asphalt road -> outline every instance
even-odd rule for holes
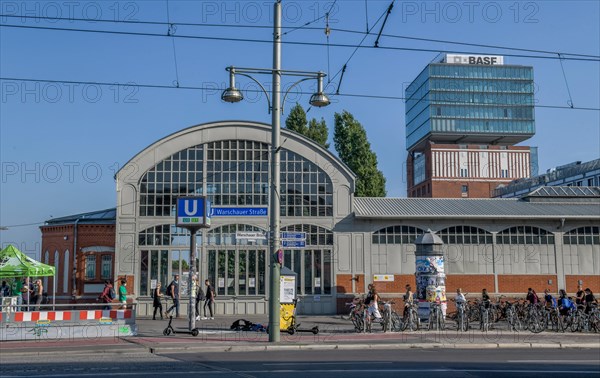
[[[600,349],[494,349],[490,350],[448,349],[412,349],[408,350],[359,350],[283,351],[232,353],[189,353],[156,355],[148,353],[128,354],[73,354],[53,355],[50,361],[43,361],[44,357],[27,357],[11,356],[10,360],[2,359],[0,374],[1,378],[20,377],[102,377],[111,376],[144,377],[186,376],[193,375],[205,377],[283,377],[290,376],[305,377],[397,377],[404,374],[429,377],[526,376],[590,376],[600,377]]]

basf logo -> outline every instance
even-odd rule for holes
[[[458,64],[481,65],[503,65],[503,56],[472,55],[464,55],[450,54],[446,54],[445,59],[445,63],[452,64]]]

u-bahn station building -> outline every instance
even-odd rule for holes
[[[280,202],[281,206],[281,231],[306,232],[306,248],[284,250],[284,265],[297,273],[297,293],[302,297],[298,311],[303,314],[331,314],[342,310],[346,301],[356,293],[365,293],[368,283],[374,283],[384,298],[400,298],[407,283],[415,285],[415,239],[430,228],[444,240],[446,291],[451,294],[459,286],[466,292],[476,294],[486,287],[490,293],[523,295],[530,286],[540,293],[546,288],[555,293],[564,288],[572,294],[579,282],[595,291],[600,291],[600,187],[543,187],[520,198],[502,199],[358,198],[353,195],[357,176],[333,154],[302,135],[282,129]],[[189,267],[194,263],[202,281],[207,278],[214,283],[218,297],[216,303],[217,314],[266,314],[268,307],[269,274],[268,241],[264,236],[269,228],[268,206],[269,202],[271,127],[266,124],[243,121],[226,121],[198,125],[182,130],[157,141],[134,156],[116,175],[115,279],[127,277],[129,294],[138,304],[138,315],[150,314],[152,309],[151,288],[159,281],[165,288],[176,273],[181,277],[182,298],[186,298]],[[190,261],[189,232],[175,226],[175,201],[178,196],[206,195],[221,215],[213,215],[211,228],[197,231],[197,261]],[[188,302],[182,299],[183,314]]]

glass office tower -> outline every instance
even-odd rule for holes
[[[510,179],[529,177],[531,173],[532,149],[520,147],[515,149],[514,144],[527,140],[535,134],[533,68],[527,66],[505,65],[502,57],[489,57],[446,54],[441,61],[429,64],[406,89],[406,143],[409,156],[408,195],[434,197],[489,197],[494,187]],[[454,185],[456,190],[440,190],[436,196],[435,186],[442,188],[433,181],[446,181],[455,179],[464,180],[476,181],[481,180],[487,183],[476,191],[477,195],[469,195],[469,190],[462,185]],[[445,149],[450,155],[439,152],[437,162],[432,149],[439,151]],[[422,182],[428,184],[415,191]],[[512,151],[519,154],[512,157]]]

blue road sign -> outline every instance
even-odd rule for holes
[[[176,225],[180,227],[190,228],[193,227],[210,227],[211,210],[210,203],[205,197],[182,197],[177,198],[176,207]]]
[[[304,240],[295,240],[283,239],[282,242],[282,247],[285,248],[305,248],[306,246],[306,241]]]
[[[212,210],[211,215],[216,217],[219,216],[268,216],[268,211],[266,207],[262,208],[263,207],[242,207],[244,208],[238,207],[213,207]]]
[[[281,232],[281,239],[288,240],[305,240],[306,238],[306,233],[304,232]]]

